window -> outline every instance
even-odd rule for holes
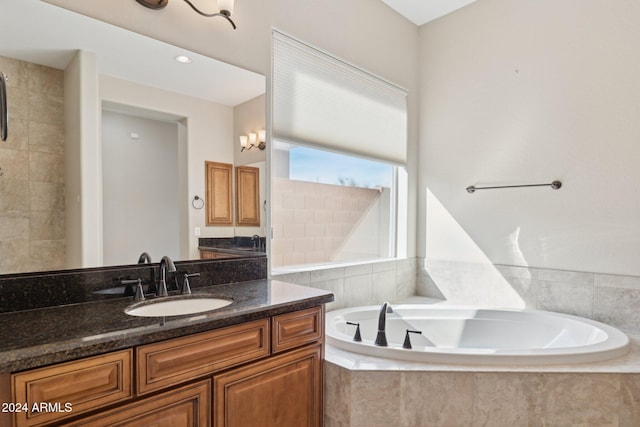
[[[404,254],[406,243],[406,172],[403,167],[406,161],[407,133],[406,91],[331,55],[274,30],[273,37],[272,123],[271,166],[272,234],[270,259],[272,269],[277,269],[387,258]]]
[[[273,235],[271,249],[271,261],[273,269],[283,269],[311,265],[333,264],[343,262],[381,259],[395,256],[395,224],[397,195],[396,176],[398,167],[387,163],[324,150],[275,141],[272,159],[273,170],[272,193],[273,214],[272,219]]]

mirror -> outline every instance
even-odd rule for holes
[[[255,230],[205,226],[204,210],[192,208],[191,199],[205,196],[204,159],[241,165],[250,156],[237,159],[239,135],[265,126],[265,77],[37,0],[3,1],[0,17],[0,70],[8,75],[9,138],[0,147],[0,274],[136,263],[141,252],[148,252],[155,263],[165,254],[176,260],[198,259],[198,237],[227,237],[256,234]],[[151,160],[161,144],[170,150]],[[186,65],[175,60],[179,55],[191,59]],[[172,140],[160,142],[160,136],[172,135]]]

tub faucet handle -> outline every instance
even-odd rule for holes
[[[360,342],[362,341],[360,329],[360,324],[347,321],[346,324],[356,326],[356,330],[353,339],[354,342]]]
[[[405,349],[412,349],[412,347],[409,333],[420,334],[423,332],[421,331],[407,329],[406,332],[404,341],[402,347]]]

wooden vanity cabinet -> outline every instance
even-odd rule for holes
[[[72,412],[15,413],[13,426],[65,426],[198,427],[243,427],[247,426],[284,427],[322,427],[322,365],[324,345],[324,307],[311,308],[145,345],[130,349],[18,373],[11,375],[11,394],[14,402],[53,402],[72,402]]]

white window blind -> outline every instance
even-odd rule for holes
[[[399,164],[406,164],[407,138],[407,92],[381,79],[323,52],[279,32],[273,30],[273,133],[275,138],[347,152]]]

